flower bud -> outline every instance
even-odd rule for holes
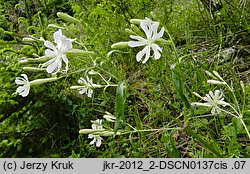
[[[78,49],[72,49],[68,51],[67,50],[66,54],[68,58],[73,58],[79,56],[92,56],[96,55],[96,53],[92,51],[86,51]]]
[[[116,118],[115,116],[110,113],[106,111],[105,113],[107,113],[102,117],[104,118],[108,121],[111,122],[115,122]]]
[[[225,85],[226,83],[227,82],[223,82],[216,80],[207,80],[207,83],[214,84]]]
[[[35,40],[33,38],[25,37],[21,40],[24,42],[34,42]]]
[[[49,82],[55,81],[58,79],[56,78],[46,78],[44,79],[37,79],[30,82],[31,87],[33,85],[39,85]]]
[[[63,27],[53,24],[49,24],[48,27],[56,28],[61,29],[65,29]]]
[[[143,19],[132,19],[131,18],[130,23],[134,24],[139,25],[142,20]]]
[[[74,24],[79,24],[80,23],[79,20],[78,20],[75,18],[67,14],[62,12],[58,12],[57,15],[59,18],[65,20],[67,22],[76,23]]]
[[[221,80],[224,81],[222,77],[221,77],[217,71],[213,71],[213,74]]]
[[[205,73],[209,76],[214,79],[217,79],[213,74],[208,71],[205,71]]]
[[[81,134],[99,134],[101,132],[105,131],[105,129],[82,129],[78,132]]]
[[[131,24],[131,26],[132,30],[137,34],[135,35],[139,35],[143,36],[145,34],[140,30],[141,29],[136,26],[137,25]]]
[[[125,34],[126,33],[130,35],[136,35],[136,33],[130,29],[126,28],[125,30]]]
[[[128,48],[129,46],[128,47],[128,42],[120,42],[116,43],[112,45],[111,46],[112,49],[117,49]]]
[[[44,68],[30,67],[23,67],[24,72],[25,71],[36,72],[44,71],[45,69]]]

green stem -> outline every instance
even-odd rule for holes
[[[131,133],[144,132],[152,132],[156,131],[171,130],[182,130],[182,128],[162,128],[158,129],[151,129],[137,130],[130,131],[124,132],[119,135],[122,135]]]
[[[245,129],[249,139],[250,139],[250,134],[245,123],[241,117],[240,120],[243,125]]]

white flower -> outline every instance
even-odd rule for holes
[[[30,89],[30,83],[26,74],[21,74],[22,77],[16,77],[15,83],[19,85],[21,85],[16,89],[16,93],[20,93],[18,94],[22,96],[22,97],[26,97],[29,93]]]
[[[87,75],[86,80],[85,79],[81,77],[78,81],[78,83],[85,85],[83,87],[79,89],[79,93],[81,94],[85,94],[86,93],[89,98],[91,98],[93,93],[92,86],[93,88],[93,82],[91,77],[90,79]]]
[[[61,29],[60,29],[53,34],[54,40],[54,42],[58,45],[54,46],[50,41],[45,41],[44,44],[48,49],[45,50],[45,56],[48,57],[53,57],[52,59],[42,64],[42,67],[47,67],[46,70],[48,73],[52,73],[55,74],[59,72],[62,67],[62,60],[65,64],[65,70],[67,73],[68,67],[68,60],[65,53],[71,49],[72,49],[72,40],[68,38],[65,37],[62,33]]]
[[[140,21],[140,25],[144,32],[145,32],[147,39],[142,38],[141,36],[130,35],[131,38],[139,41],[129,41],[128,45],[131,47],[133,47],[146,46],[136,55],[136,59],[138,62],[141,61],[142,58],[145,54],[145,59],[141,62],[144,64],[149,59],[150,55],[151,47],[154,53],[154,57],[155,59],[159,59],[161,56],[160,52],[162,52],[162,48],[161,48],[156,44],[155,43],[156,40],[161,38],[163,36],[164,32],[164,28],[163,26],[159,33],[158,32],[159,22],[152,22],[151,20],[147,19]]]
[[[102,138],[101,139],[100,135],[90,134],[89,133],[88,138],[93,138],[93,139],[90,143],[91,146],[93,144],[96,143],[96,147],[100,147]],[[100,129],[104,129],[103,128],[101,124],[102,124],[102,119],[96,119],[98,120],[94,121],[98,123],[98,125],[96,124],[92,124],[92,129],[96,130]]]
[[[215,92],[209,91],[209,94],[205,94],[207,95],[205,97],[201,97],[199,94],[195,93],[194,94],[199,97],[206,102],[204,103],[197,102],[191,103],[191,105],[196,106],[203,106],[210,107],[212,108],[211,113],[214,114],[219,113],[217,114],[221,113],[220,108],[219,110],[219,105],[224,107],[230,104],[228,104],[228,103],[224,101],[223,94],[220,90],[215,90]]]

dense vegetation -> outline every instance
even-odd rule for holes
[[[250,4],[245,0],[84,0],[8,0],[0,0],[0,157],[250,157],[250,139],[249,135],[250,125],[250,81],[249,77],[250,59]],[[161,57],[156,61],[152,55],[146,63],[136,60],[137,53],[143,49],[142,47],[129,47],[126,42],[134,40],[129,35],[139,35],[145,38],[140,21],[130,19],[146,19],[159,22],[158,33],[164,26],[165,30],[161,40],[157,43],[162,48]],[[68,72],[48,73],[43,65],[47,60],[45,54],[48,48],[44,41],[51,41],[54,45],[55,33],[59,31],[68,38],[68,42],[72,43],[73,51],[65,53],[69,61],[69,67]],[[31,86],[29,93],[25,98],[15,92],[18,86],[15,82],[17,77],[22,77],[21,73],[26,74],[30,81],[38,79],[57,79],[38,85]],[[77,86],[81,77],[89,82],[87,78],[92,78],[91,85],[84,89],[87,94],[80,94]],[[102,136],[101,145],[89,144],[93,140],[86,134],[91,134],[96,140]],[[90,130],[93,125],[106,131],[94,133]],[[209,102],[204,96],[217,100]],[[102,119],[102,126],[97,119]],[[105,114],[109,119],[102,118]]]

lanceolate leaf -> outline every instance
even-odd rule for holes
[[[191,106],[187,98],[184,93],[184,85],[183,80],[180,74],[180,69],[179,65],[176,65],[171,67],[172,71],[172,76],[173,82],[178,93],[184,103],[185,107],[188,109],[192,108],[191,107]]]
[[[125,106],[126,94],[125,89],[126,91],[126,87],[123,82],[120,82],[117,87],[116,98],[115,108],[115,112],[116,120],[114,129],[115,133],[116,133],[120,125],[122,125],[124,122],[124,112]]]

